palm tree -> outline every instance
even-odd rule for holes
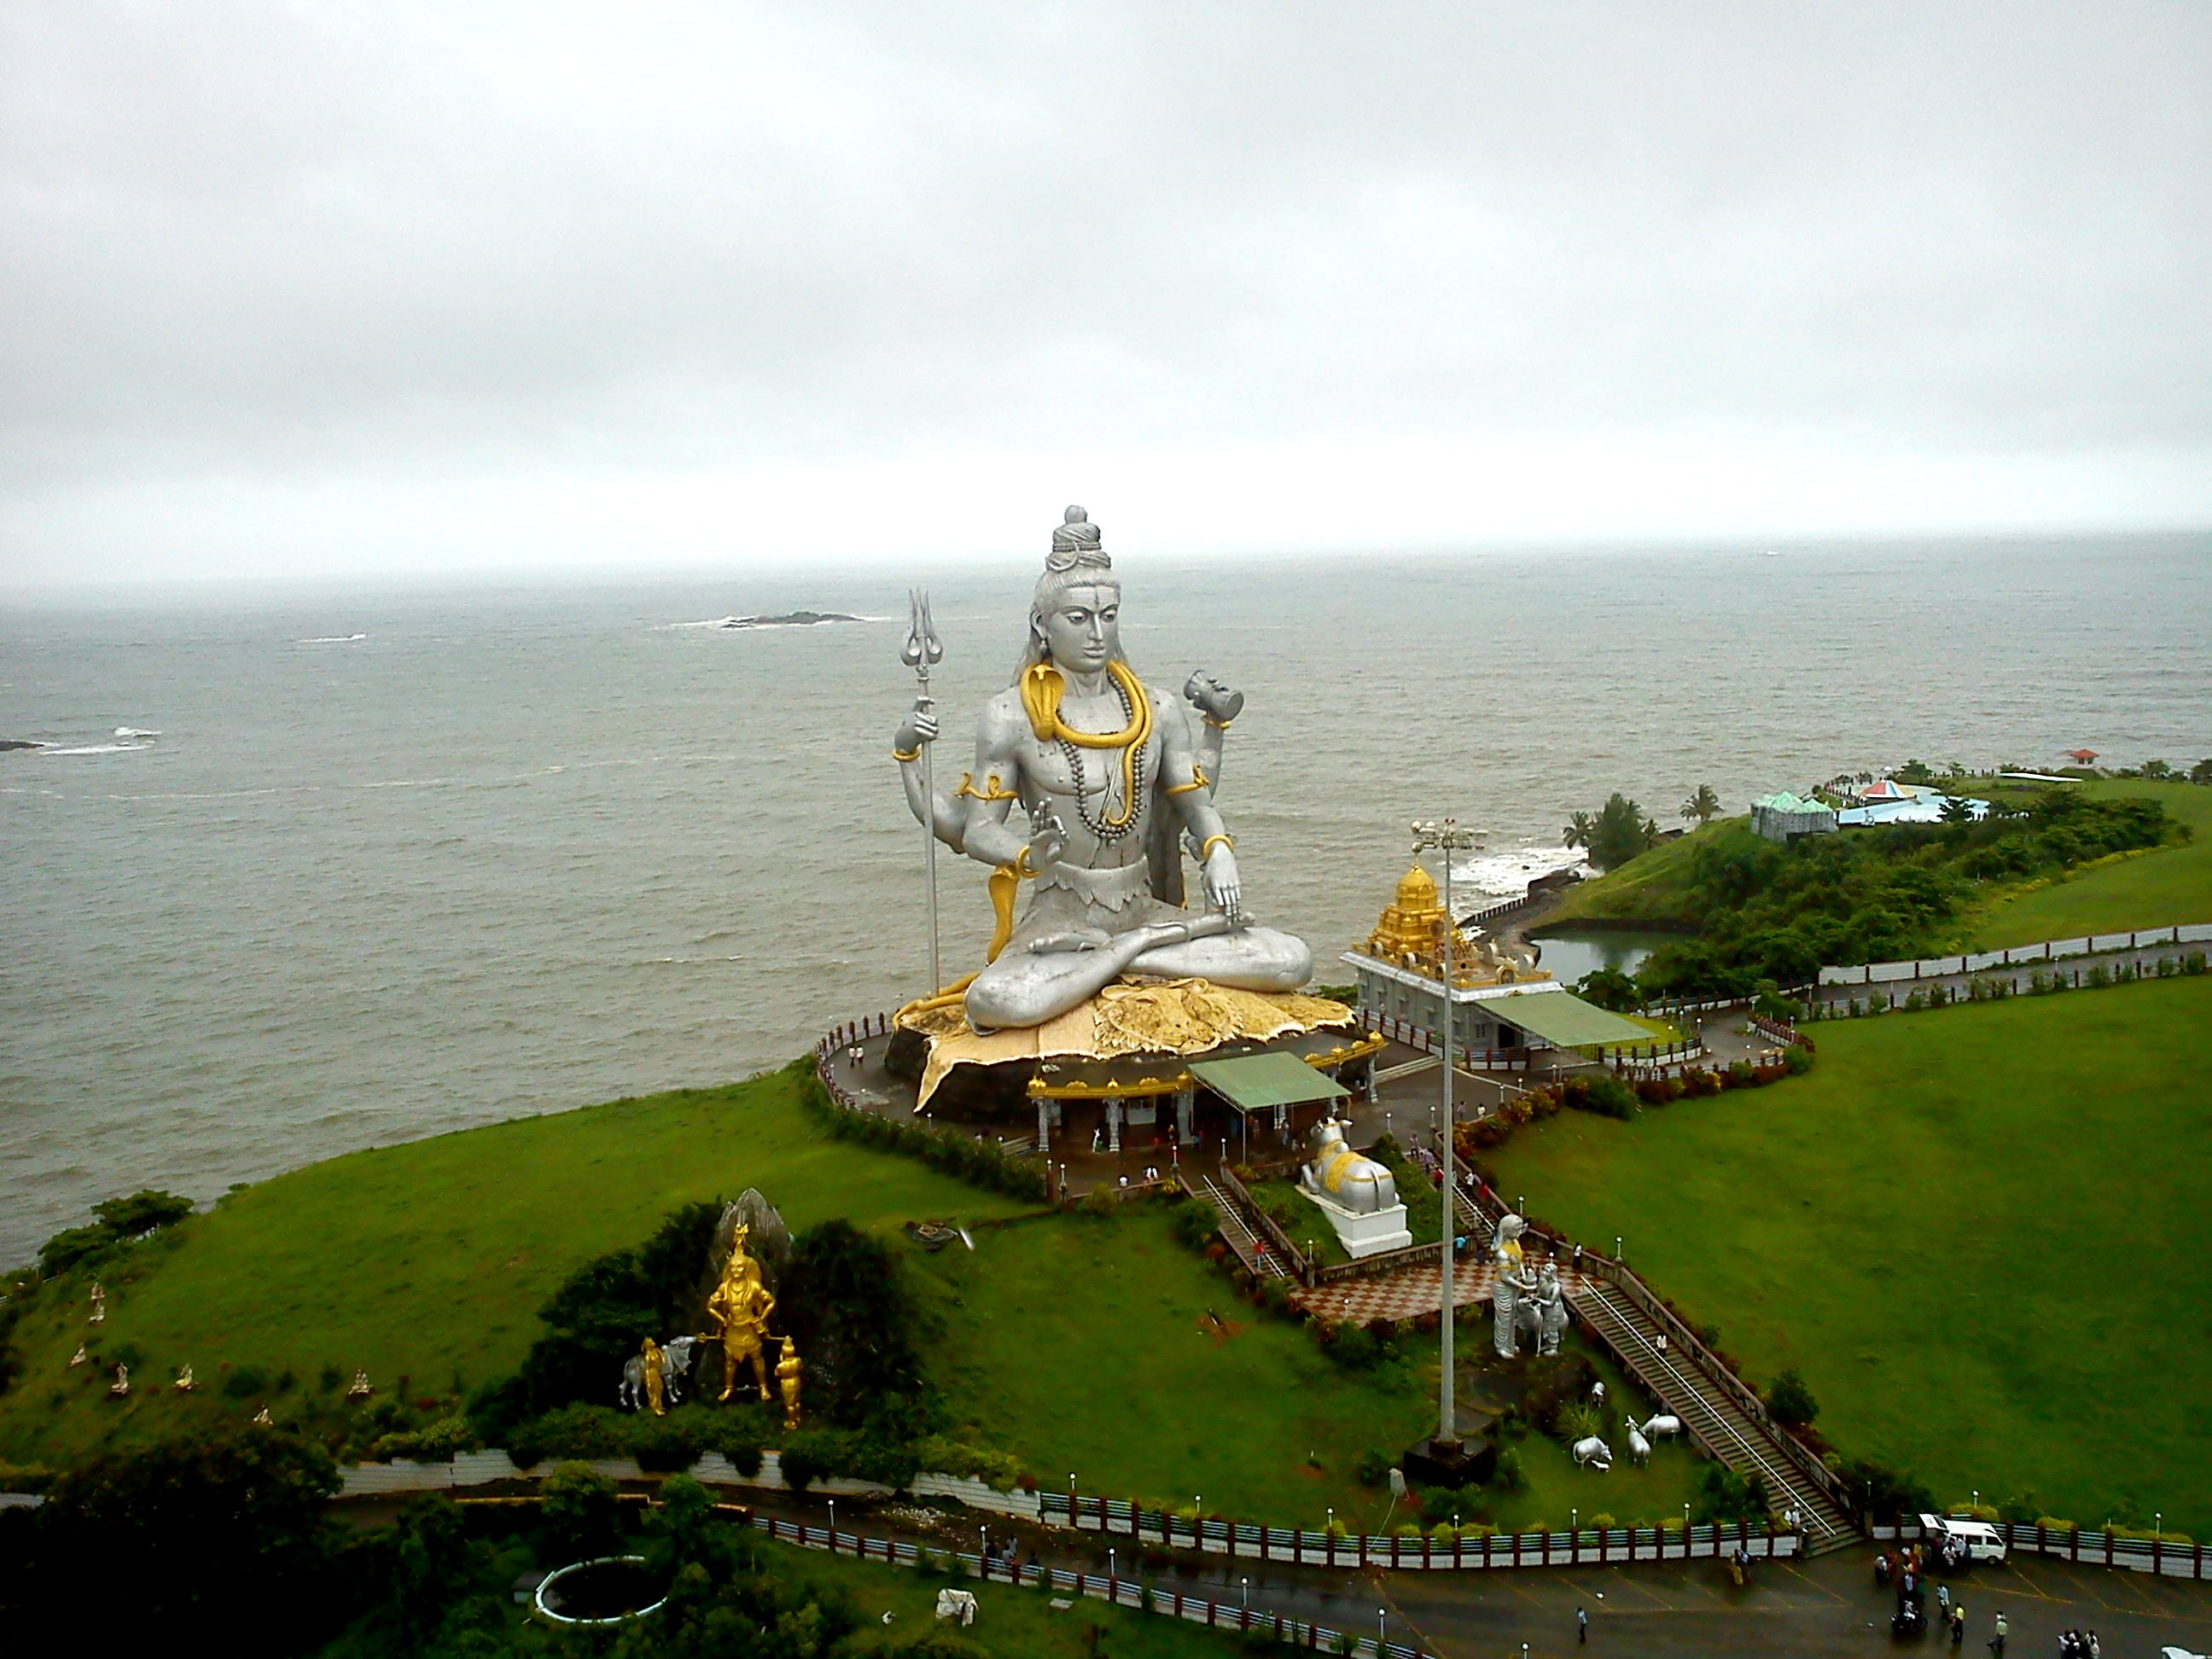
[[[1592,815],[1585,811],[1577,811],[1572,815],[1571,821],[1563,829],[1562,845],[1570,848],[1588,848],[1595,826]]]
[[[1640,828],[1645,848],[1648,848],[1657,844],[1661,836],[1660,828],[1652,817],[1646,816],[1643,820]]]
[[[1685,800],[1680,811],[1680,816],[1686,821],[1695,818],[1701,827],[1719,811],[1721,805],[1716,793],[1710,785],[1701,784],[1694,793]]]

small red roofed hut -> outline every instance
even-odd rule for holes
[[[2068,757],[2079,765],[2087,766],[2093,765],[2098,757],[2098,751],[2084,748],[2068,751]]]

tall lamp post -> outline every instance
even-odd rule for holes
[[[1454,1343],[1455,1316],[1454,1279],[1456,1197],[1455,1171],[1453,955],[1457,928],[1450,894],[1453,853],[1471,850],[1475,843],[1472,832],[1449,818],[1416,821],[1412,827],[1416,853],[1434,848],[1440,853],[1443,866],[1442,893],[1445,927],[1441,948],[1442,976],[1441,1048],[1443,1055],[1442,1132],[1443,1214],[1440,1267],[1442,1371],[1439,1386],[1438,1428],[1432,1449],[1438,1457],[1453,1457],[1461,1449],[1456,1425]]]

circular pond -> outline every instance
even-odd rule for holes
[[[538,1586],[533,1601],[537,1611],[550,1620],[564,1625],[616,1625],[654,1611],[665,1597],[665,1587],[647,1569],[643,1557],[626,1556],[597,1559],[573,1564],[549,1574]]]

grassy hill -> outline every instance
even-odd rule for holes
[[[110,1317],[97,1329],[85,1323],[84,1285],[76,1275],[48,1286],[11,1339],[23,1372],[0,1398],[0,1460],[68,1462],[104,1440],[139,1441],[223,1412],[250,1414],[261,1397],[225,1398],[226,1372],[251,1368],[274,1386],[289,1370],[300,1392],[318,1390],[325,1367],[345,1377],[363,1367],[380,1388],[446,1399],[514,1369],[542,1329],[535,1313],[555,1287],[583,1261],[640,1243],[677,1205],[760,1187],[796,1229],[838,1214],[878,1231],[923,1215],[978,1219],[1033,1208],[939,1176],[905,1158],[830,1140],[800,1112],[798,1079],[781,1072],[726,1088],[679,1092],[509,1122],[342,1157],[235,1192],[220,1206],[137,1248],[122,1273],[109,1272]],[[138,1388],[126,1403],[106,1399],[106,1372],[67,1364],[78,1343],[92,1337],[100,1359],[126,1358]],[[163,1386],[184,1363],[194,1365],[202,1392],[178,1397]]]
[[[1614,871],[1571,887],[1558,908],[1546,915],[1539,928],[1575,923],[1641,922],[1694,927],[1699,906],[1692,900],[1688,878],[1691,860],[1699,848],[1711,845],[1756,845],[1747,817],[1719,818],[1674,841],[1663,842]]]
[[[2134,780],[2099,780],[2081,786],[2087,793],[2107,798],[2152,798],[2194,832],[2190,843],[2116,857],[2078,871],[2067,879],[2002,896],[1973,915],[1964,932],[1963,949],[1991,950],[2091,933],[2212,921],[2212,787]]]
[[[1820,1426],[1840,1447],[1919,1474],[1944,1501],[1978,1488],[1987,1501],[2033,1491],[2043,1511],[2096,1525],[2111,1515],[2212,1534],[2212,1456],[2195,1380],[2212,1374],[2212,975],[1821,1026],[1818,1070],[1766,1091],[1678,1103],[1625,1124],[1569,1112],[1514,1139],[1495,1158],[1504,1190],[1527,1193],[1534,1212],[1585,1237],[1626,1237],[1627,1256],[1762,1381],[1796,1365],[1822,1404]]]

